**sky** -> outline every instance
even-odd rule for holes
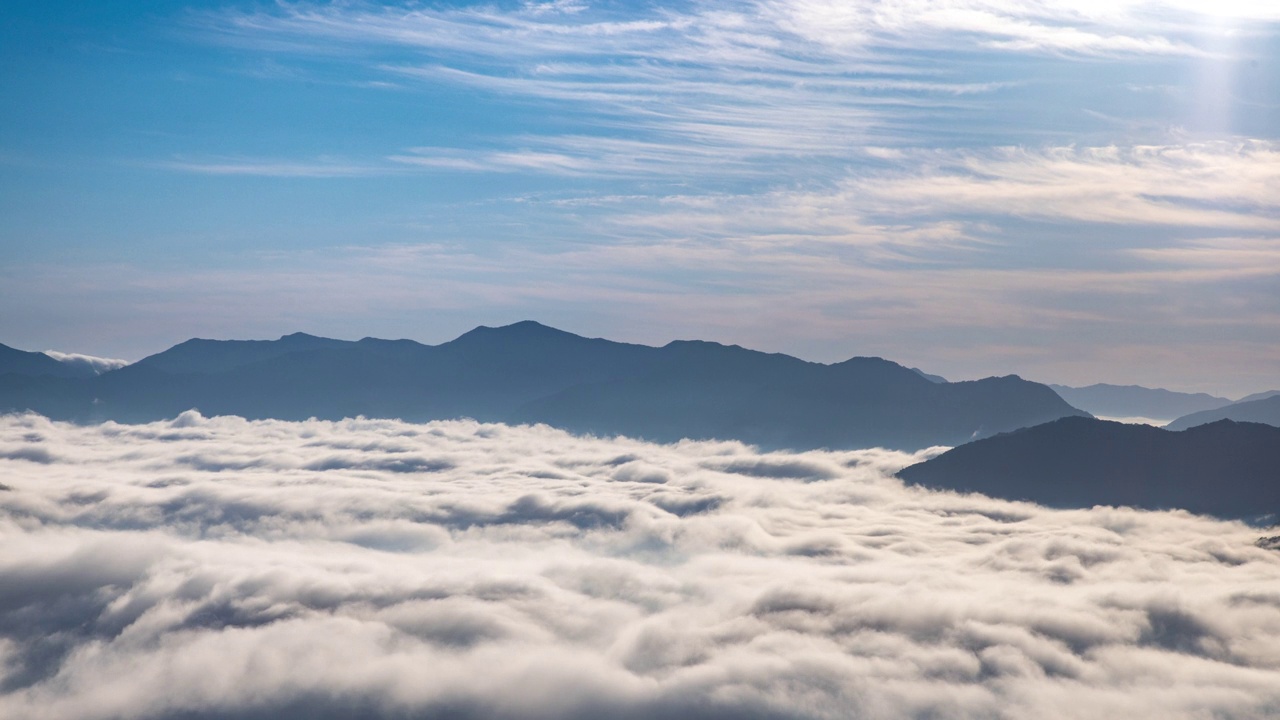
[[[955,379],[1014,373],[1039,381],[1136,383],[1236,397],[1280,385],[1280,5],[1268,0],[787,0],[658,2],[132,2],[54,3],[11,0],[0,11],[0,341],[9,346],[134,360],[191,337],[270,338],[297,331],[351,339],[369,336],[443,342],[473,327],[532,319],[580,334],[650,344],[697,337],[828,362],[874,354]]]
[[[905,486],[890,473],[940,450],[765,453],[736,442],[645,443],[623,438],[578,437],[546,426],[503,426],[456,420],[417,425],[392,420],[252,421],[187,412],[170,421],[136,425],[56,423],[30,413],[0,418],[0,716],[33,720],[439,718],[784,720],[1020,718],[1174,720],[1273,718],[1280,702],[1280,553],[1257,545],[1260,529],[1185,513],[1105,507],[1069,510]]]

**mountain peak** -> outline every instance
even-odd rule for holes
[[[534,328],[539,328],[549,330],[554,330],[556,329],[533,320],[526,319],[509,324],[505,326],[498,326],[498,329]]]
[[[485,331],[503,334],[525,334],[572,335],[571,333],[549,326],[533,320],[524,320],[506,325],[494,327],[484,326],[477,327],[475,331]]]
[[[220,372],[244,365],[299,351],[347,346],[353,343],[315,336],[300,332],[282,336],[277,340],[219,340],[192,338],[162,352],[144,358],[137,363],[167,372],[180,374]]]
[[[1274,469],[1280,461],[1280,428],[1261,424],[1220,421],[1181,432],[1140,425],[1077,417],[1064,418],[968,443],[897,473],[906,482],[1062,507],[1129,506],[1150,509],[1178,508],[1223,517],[1249,519],[1280,511],[1280,489],[1274,482]]]
[[[526,342],[539,339],[572,339],[579,340],[586,339],[572,333],[554,328],[532,320],[525,320],[503,326],[494,327],[481,325],[461,335],[449,344],[460,343],[466,345],[479,341],[484,342],[498,341],[503,342]]]

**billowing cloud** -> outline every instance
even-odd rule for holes
[[[62,363],[79,367],[87,367],[97,374],[120,368],[128,364],[127,360],[99,357],[75,353],[67,353],[48,349],[44,354]]]
[[[462,421],[416,425],[384,420],[256,422],[186,413],[170,423],[76,427],[29,415],[0,418],[0,716],[39,719],[192,717],[724,718],[1077,717],[1265,717],[1280,705],[1280,554],[1255,546],[1256,530],[1187,514],[1107,508],[1072,511],[904,487],[889,474],[916,457],[882,450],[765,455],[733,441],[654,445],[629,440],[574,437],[546,427],[510,427]]]

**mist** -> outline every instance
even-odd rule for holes
[[[1280,714],[1280,553],[1255,546],[1256,529],[1190,514],[1103,507],[1072,511],[903,486],[891,473],[943,450],[765,453],[737,442],[644,443],[623,438],[578,437],[544,426],[378,420],[283,422],[204,417],[193,411],[165,423],[75,426],[28,414],[0,417],[0,716],[36,720],[114,718],[905,718],[1262,718]]]

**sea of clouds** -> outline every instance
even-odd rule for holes
[[[1066,511],[905,486],[890,474],[920,456],[886,451],[764,453],[735,442],[649,443],[573,436],[547,427],[512,427],[463,421],[413,424],[384,420],[257,422],[188,413],[166,423],[77,427],[28,414],[0,418],[0,717],[25,719],[214,718],[1256,718],[1280,716],[1280,552],[1255,547],[1256,529],[1181,513],[1106,508]]]

